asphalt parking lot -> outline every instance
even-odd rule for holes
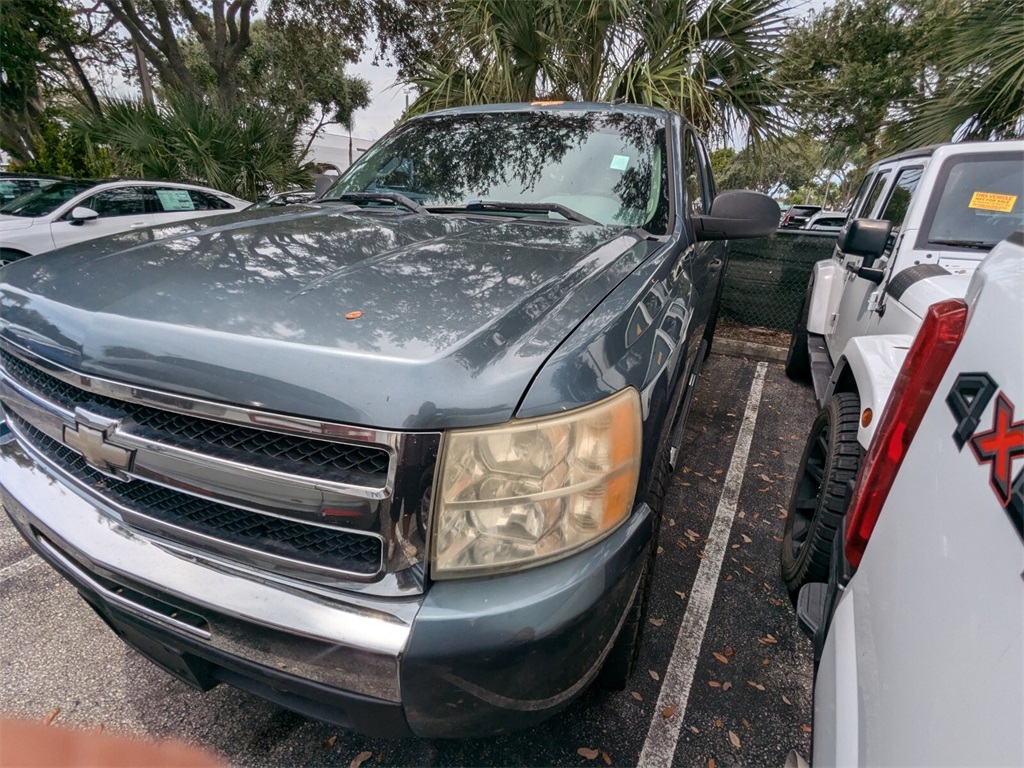
[[[192,741],[233,765],[492,766],[680,766],[783,765],[791,748],[808,757],[811,737],[811,646],[801,633],[778,572],[778,556],[791,482],[815,408],[811,391],[787,380],[780,364],[716,355],[710,359],[698,383],[682,455],[669,492],[640,664],[627,691],[591,690],[561,715],[532,730],[483,741],[371,740],[305,718],[223,685],[203,695],[176,681],[124,646],[65,582],[23,544],[5,516],[0,523],[0,618],[2,622],[0,708],[6,716],[52,720],[54,724]]]

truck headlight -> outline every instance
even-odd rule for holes
[[[637,390],[626,389],[599,403],[564,414],[514,422],[497,427],[453,431],[446,436],[437,506],[434,517],[432,575],[437,580],[518,570],[563,557],[604,537],[628,517],[636,492],[640,464],[642,411]]]

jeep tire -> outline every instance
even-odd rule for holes
[[[797,472],[786,520],[781,557],[782,577],[791,594],[795,595],[805,583],[828,581],[833,542],[841,526],[848,502],[847,489],[856,476],[861,458],[861,449],[857,438],[860,406],[857,393],[839,393],[830,398],[813,423]]]

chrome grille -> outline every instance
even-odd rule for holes
[[[90,467],[80,455],[44,434],[16,415],[8,412],[7,418],[48,460],[107,500],[150,519],[231,544],[316,566],[369,576],[379,573],[382,563],[382,543],[380,539],[359,533],[307,524],[260,514],[207,500],[137,480],[121,481],[108,477]],[[159,526],[160,535],[176,538],[173,529]],[[146,529],[145,521],[132,520],[138,527]],[[192,541],[186,534],[178,538],[185,542]]]
[[[127,417],[146,430],[146,437],[157,442],[201,453],[227,457],[257,466],[276,467],[283,460],[292,462],[288,471],[299,476],[322,477],[337,473],[340,479],[371,487],[382,487],[386,482],[390,458],[387,451],[372,446],[354,445],[245,427],[159,409],[88,392],[37,369],[5,351],[0,351],[0,359],[11,378],[42,397],[69,410],[79,407],[100,406],[119,417]]]

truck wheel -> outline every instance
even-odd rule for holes
[[[847,484],[855,478],[860,463],[861,451],[857,438],[860,406],[856,393],[839,393],[830,398],[815,420],[800,462],[787,515],[781,555],[782,578],[793,595],[806,583],[827,581],[833,542],[846,511],[847,500]]]
[[[810,360],[808,348],[808,337],[807,326],[811,296],[813,284],[809,281],[805,294],[799,317],[793,329],[785,363],[785,373],[792,380],[800,382],[806,382],[810,380]]]
[[[647,500],[655,515],[655,525],[637,593],[626,619],[597,677],[597,683],[607,690],[624,690],[635,668],[639,653],[645,621],[658,543],[658,535],[663,505],[671,474],[667,446],[662,446]]]

